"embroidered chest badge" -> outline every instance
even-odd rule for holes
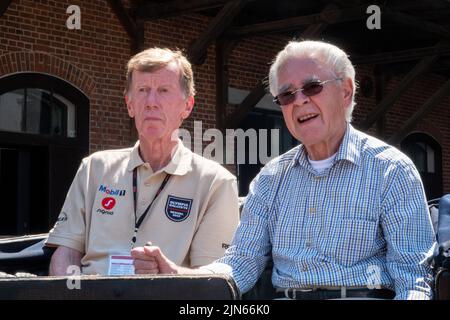
[[[191,210],[192,202],[194,200],[190,199],[182,198],[169,195],[166,202],[165,211],[166,216],[172,221],[176,222],[180,222],[185,220],[189,215]]]

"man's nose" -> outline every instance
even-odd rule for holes
[[[295,93],[294,104],[295,105],[301,105],[305,104],[310,101],[310,97],[304,94],[303,91],[304,90],[299,90]]]
[[[146,108],[150,108],[158,106],[158,102],[159,100],[157,95],[155,91],[153,90],[152,90],[147,93],[145,101],[146,107]]]

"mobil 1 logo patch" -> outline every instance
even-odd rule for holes
[[[165,211],[166,216],[172,221],[176,222],[180,222],[185,220],[189,216],[191,209],[193,199],[182,198],[169,195],[166,202]]]

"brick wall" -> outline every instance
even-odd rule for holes
[[[14,0],[0,20],[0,53],[2,69],[0,76],[19,71],[34,71],[47,73],[61,78],[72,83],[81,89],[90,98],[90,151],[126,146],[130,145],[130,123],[122,95],[124,79],[124,64],[130,56],[130,40],[110,8],[106,1],[48,1]],[[79,5],[81,10],[81,30],[69,30],[66,26],[66,21],[69,16],[66,12],[68,5]],[[85,86],[82,81],[88,82]],[[44,59],[44,63],[38,63]]]
[[[36,71],[49,73],[68,81],[81,89],[90,98],[90,151],[127,146],[133,143],[133,126],[127,114],[122,94],[124,82],[125,64],[131,55],[129,38],[106,1],[99,0],[95,1],[72,0],[50,1],[14,0],[0,20],[0,76],[20,71]],[[278,52],[286,43],[287,39],[274,36],[261,36],[243,40],[235,47],[229,61],[230,86],[250,91],[261,78],[266,78],[270,63]],[[184,49],[202,33],[211,18],[195,14],[166,19],[161,19],[145,23],[145,47],[162,46]],[[193,130],[193,120],[202,120],[203,130],[215,127],[215,48],[212,44],[208,49],[205,64],[194,67],[197,93],[195,110],[183,127]],[[432,74],[419,79],[395,105],[386,116],[386,136],[392,135],[420,105],[424,103],[437,84],[442,83],[443,79]],[[448,122],[450,109],[450,96],[438,106],[418,124],[417,129],[433,136],[443,147],[444,192],[450,193],[450,131]],[[375,90],[371,96],[358,95],[354,118],[355,126],[375,107]],[[68,15],[65,11],[69,5],[79,5],[81,10],[81,30],[68,30],[65,25]],[[357,66],[357,78],[361,81],[364,75],[374,79],[373,66]],[[387,84],[386,92],[393,90],[402,78],[394,76]]]
[[[387,135],[390,136],[398,130],[408,118],[432,96],[445,81],[443,77],[428,74],[419,78],[421,79],[414,83],[397,102],[390,111],[386,114],[387,126]],[[444,193],[450,193],[450,94],[444,101],[437,105],[427,114],[423,117],[415,128],[411,130],[408,134],[415,132],[423,132],[433,137],[441,145],[442,149],[443,181],[443,188]],[[389,83],[388,90],[395,88],[402,79],[399,77],[395,77]]]

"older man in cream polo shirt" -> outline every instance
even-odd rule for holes
[[[178,264],[191,267],[205,265],[222,256],[225,249],[231,241],[239,220],[238,197],[235,177],[220,165],[193,153],[175,136],[177,130],[193,109],[195,90],[191,65],[180,52],[167,49],[152,48],[135,55],[128,63],[125,96],[129,116],[134,118],[140,140],[131,148],[97,152],[83,160],[71,186],[59,217],[46,242],[47,246],[58,246],[51,260],[50,275],[66,275],[69,266],[79,266],[84,274],[114,275],[140,273],[158,273],[157,265],[154,270],[146,270],[147,263],[136,256],[131,256],[131,250],[140,251],[149,242],[162,247],[170,259]]]

